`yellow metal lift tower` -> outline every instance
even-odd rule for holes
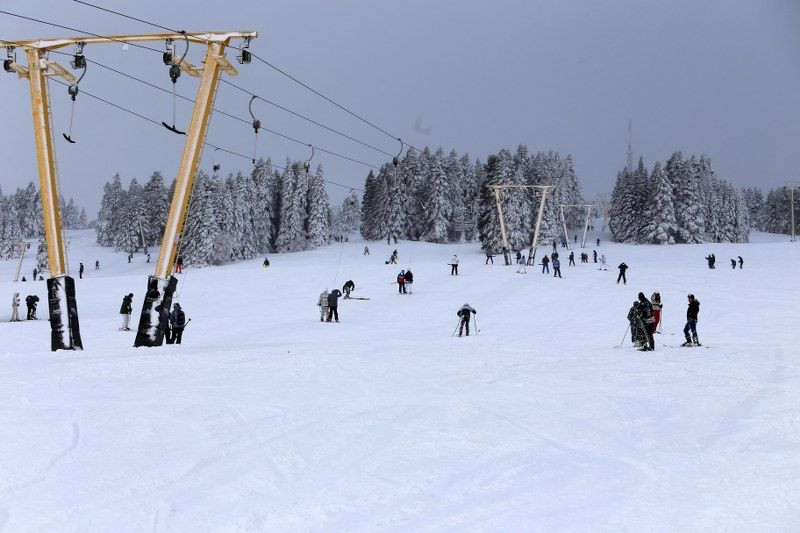
[[[225,49],[232,39],[244,39],[246,44],[258,35],[255,31],[239,32],[171,33],[55,38],[30,40],[0,41],[0,47],[8,49],[4,69],[29,80],[44,222],[50,277],[47,281],[52,350],[65,349],[82,349],[78,319],[74,280],[70,277],[60,218],[56,165],[47,80],[51,76],[59,76],[72,84],[77,79],[66,68],[48,58],[48,52],[70,46],[117,43],[133,43],[153,41],[200,43],[207,46],[203,67],[195,67],[182,58],[172,57],[172,68],[179,67],[189,74],[201,78],[180,164],[155,274],[151,276],[134,346],[157,346],[163,343],[163,329],[159,320],[159,312],[170,307],[177,281],[172,274],[179,236],[182,231],[194,179],[199,164],[221,71],[235,76],[238,72],[225,56]],[[27,67],[17,63],[14,54],[16,47],[25,51]],[[249,53],[242,49],[245,58],[244,63],[249,62]]]

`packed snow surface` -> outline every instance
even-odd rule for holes
[[[133,291],[135,325],[151,267],[139,253],[129,265],[125,254],[95,247],[92,232],[71,233],[69,250],[72,272],[83,261],[87,274],[75,282],[85,351],[50,353],[44,282],[11,284],[16,262],[0,262],[0,531],[398,531],[800,530],[800,330],[798,320],[800,245],[780,236],[755,234],[751,244],[628,246],[600,244],[613,270],[601,272],[594,263],[569,266],[561,249],[564,280],[502,266],[500,257],[489,267],[476,244],[370,243],[372,255],[362,256],[363,243],[351,242],[314,251],[272,256],[269,269],[257,261],[189,270],[179,278],[179,300],[191,321],[180,346],[133,349],[134,332],[119,332],[121,297]],[[626,313],[640,290],[648,296],[659,289],[664,301],[663,330],[654,353],[635,351],[628,340],[617,350],[627,326]],[[340,324],[320,323],[316,303],[321,290],[341,285],[352,278],[362,299],[340,302]],[[688,291],[702,302],[698,329],[703,348],[680,348]],[[9,324],[11,294],[30,294],[40,295],[39,320]],[[467,302],[477,310],[478,336],[452,337],[458,308]],[[410,265],[415,275],[413,295],[397,295],[396,274]],[[616,264],[628,263],[628,285],[616,284]],[[460,276],[449,276],[452,254],[460,256]],[[729,259],[743,255],[745,268],[732,270]],[[399,265],[384,264],[394,247],[399,251]],[[703,257],[714,252],[718,268],[709,270]],[[23,273],[29,276],[34,264],[27,258]]]

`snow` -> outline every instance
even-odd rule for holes
[[[362,256],[364,243],[353,240],[320,250],[270,256],[271,266],[264,270],[261,259],[224,266],[189,270],[179,278],[178,300],[191,319],[182,346],[133,349],[134,332],[119,332],[121,296],[133,291],[136,324],[152,263],[94,246],[93,232],[70,233],[70,262],[87,264],[87,275],[75,283],[85,352],[50,352],[48,321],[9,323],[11,292],[36,293],[46,303],[45,282],[11,284],[15,262],[0,261],[0,429],[0,531],[100,531],[394,531],[799,530],[800,524],[800,336],[793,310],[800,295],[797,274],[800,246],[779,235],[754,234],[751,243],[660,246],[600,245],[612,266],[628,263],[628,286],[615,284],[616,271],[598,271],[595,264],[562,267],[564,280],[541,275],[534,266],[523,276],[514,267],[486,266],[477,244],[450,245],[369,243],[372,256]],[[627,310],[638,292],[662,292],[665,326],[654,354],[615,348],[625,331]],[[341,324],[319,324],[316,302],[321,289],[339,287],[350,278],[365,301],[340,301]],[[701,300],[699,337],[709,348],[680,348],[688,290]],[[458,308],[466,302],[477,309],[479,336],[451,338]],[[411,266],[415,274],[414,295],[400,296],[392,282],[400,269]],[[458,252],[461,276],[449,276],[448,259]],[[703,258],[713,251],[719,259],[717,270],[709,270]],[[730,270],[729,257],[744,256],[744,270]],[[399,252],[399,265],[383,264],[395,247]],[[32,256],[22,272],[33,270]]]

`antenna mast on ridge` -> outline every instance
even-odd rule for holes
[[[630,118],[628,121],[628,136],[627,159],[626,169],[629,173],[633,172],[633,162],[632,139],[632,121]]]

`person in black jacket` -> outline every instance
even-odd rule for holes
[[[82,279],[82,276],[84,272],[84,264],[81,262],[79,265],[79,278]]]
[[[617,285],[621,279],[625,285],[627,283],[626,276],[626,271],[629,267],[623,262],[618,266],[619,272],[619,274],[617,280]]]
[[[569,257],[568,256],[569,262],[568,266],[575,266],[574,255],[574,251],[571,251]]]
[[[344,299],[349,299],[350,297],[350,292],[354,290],[355,290],[355,285],[353,281],[349,280],[343,285]]]
[[[33,320],[37,319],[36,314],[36,310],[39,299],[39,297],[35,295],[28,295],[25,300],[27,309],[27,320]]]
[[[541,262],[542,267],[542,271],[543,275],[546,271],[549,275],[550,270],[549,267],[550,260],[548,256],[544,255]]]
[[[596,263],[598,262],[598,258],[597,251],[595,250],[593,250],[593,262]]]
[[[169,309],[165,307],[163,303],[154,307],[154,310],[158,313],[159,321],[159,327],[163,332],[164,340],[168,345],[173,343],[169,320],[170,316]]]
[[[469,336],[469,323],[472,315],[476,314],[476,310],[471,307],[468,303],[465,303],[459,310],[456,315],[460,317],[458,336],[461,337],[463,333],[464,328],[466,328],[466,335]]]
[[[739,269],[742,269],[743,265],[743,258],[740,256],[738,256],[738,259]]]
[[[713,253],[711,254],[705,258],[707,261],[709,270],[710,269],[714,269],[715,267],[715,257]]]
[[[635,347],[639,349],[643,348],[646,342],[645,328],[641,318],[640,305],[639,301],[637,300],[633,302],[633,304],[628,313],[627,318],[629,322],[631,334],[631,339]]]
[[[653,330],[654,319],[653,314],[653,308],[652,304],[641,291],[638,295],[639,310],[644,327],[644,333],[646,338],[647,344],[643,349],[643,351],[653,351],[655,347],[654,343]]]
[[[338,299],[342,294],[338,289],[334,289],[329,293],[328,298],[328,313],[327,322],[331,322],[332,318],[335,318],[335,322],[339,323],[338,306]]]
[[[407,287],[409,295],[413,293],[413,274],[410,268],[405,271],[404,276],[404,282]]]
[[[120,309],[120,313],[122,316],[122,326],[120,329],[123,331],[130,331],[129,323],[132,312],[132,300],[134,294],[130,293],[124,297]]]
[[[696,326],[698,319],[700,304],[699,300],[697,300],[693,294],[688,294],[687,322],[683,330],[686,340],[681,346],[692,346],[692,343],[697,346],[701,346],[698,337]],[[690,330],[692,334],[692,338],[690,338],[689,334]]]
[[[186,323],[185,313],[181,308],[180,304],[175,303],[172,311],[169,316],[170,327],[172,331],[172,343],[181,344],[183,330],[184,330]]]

